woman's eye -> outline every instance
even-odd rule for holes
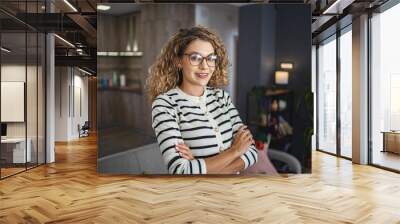
[[[211,61],[216,61],[217,60],[217,56],[216,55],[212,55],[208,57],[208,60]]]
[[[201,61],[202,59],[203,58],[199,55],[192,55],[191,58],[191,60],[196,61]]]

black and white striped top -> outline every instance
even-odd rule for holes
[[[207,174],[207,168],[204,159],[216,155],[230,147],[234,136],[243,123],[240,118],[237,110],[232,103],[229,95],[226,91],[216,88],[206,87],[203,96],[197,97],[188,95],[178,88],[172,89],[165,93],[160,95],[153,101],[152,108],[152,123],[163,158],[170,174]],[[258,153],[253,144],[240,158],[244,161],[246,168],[254,164],[258,158]],[[189,160],[183,158],[175,151],[175,143],[182,141],[190,148],[195,159]]]

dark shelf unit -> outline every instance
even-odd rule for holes
[[[287,152],[290,152],[290,146],[292,141],[293,131],[292,127],[293,123],[294,99],[293,91],[282,88],[275,88],[255,87],[247,94],[246,121],[256,140],[266,141],[267,135],[271,135],[270,148]],[[290,128],[285,125],[285,121],[289,124]],[[280,118],[284,118],[283,122]],[[286,128],[278,128],[283,126]]]
[[[142,94],[142,89],[137,87],[102,87],[100,88],[99,86],[98,90],[101,91],[113,91],[126,92],[130,92],[140,94]]]

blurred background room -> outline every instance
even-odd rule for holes
[[[288,165],[281,161],[274,162],[281,172],[310,172],[311,164],[312,107],[311,82],[311,10],[308,4],[261,4],[239,3],[213,4],[104,4],[104,9],[98,11],[97,37],[98,91],[97,97],[98,139],[98,171],[103,172],[130,173],[164,173],[165,169],[151,125],[151,105],[146,96],[144,87],[148,74],[148,69],[155,60],[167,40],[180,29],[200,25],[207,27],[215,31],[222,39],[227,50],[229,60],[228,71],[229,84],[226,89],[230,94],[244,122],[249,125],[254,136],[263,143],[268,143],[276,150],[294,162]]]

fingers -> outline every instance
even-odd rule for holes
[[[234,137],[233,144],[238,150],[241,154],[245,153],[252,144],[255,144],[255,142],[251,133],[249,129],[248,129],[246,125],[242,125],[238,130]]]
[[[249,131],[249,130],[246,125],[243,125],[239,128],[238,133],[243,133],[247,131]]]
[[[184,151],[181,149],[177,149],[177,153],[182,157],[189,160],[195,159],[194,158],[192,154],[187,152],[188,151]]]
[[[184,152],[178,152],[179,155],[183,158],[189,160],[194,160],[195,158],[190,154],[188,154]]]
[[[247,128],[247,126],[243,125],[238,129],[238,130],[236,134],[236,136],[240,136],[242,133],[243,135],[243,133]]]
[[[253,136],[250,131],[250,130],[247,129],[247,134],[248,138],[250,138],[251,141],[254,145],[255,142]]]
[[[245,129],[247,130],[243,130],[239,131],[238,136],[238,138],[243,140],[247,140],[248,138],[253,139],[253,137],[250,131],[251,130]]]
[[[179,143],[175,145],[178,147],[189,151],[190,151],[190,149],[186,144],[182,143]]]
[[[238,131],[237,133],[237,137],[240,139],[241,139],[247,135],[248,130],[245,130],[243,125]]]
[[[248,148],[251,144],[255,144],[255,142],[251,133],[248,129],[244,130],[244,128],[238,135],[238,141],[243,143],[244,145],[245,143],[245,147]]]
[[[176,150],[179,154],[181,156],[186,159],[190,160],[194,159],[194,156],[193,156],[191,151],[189,147],[182,143],[176,145]]]
[[[252,144],[255,144],[255,142],[252,136],[253,135],[249,135],[248,137],[248,141]]]
[[[192,155],[191,151],[186,148],[182,148],[181,146],[177,146],[176,149],[176,151],[182,153],[190,155]]]

